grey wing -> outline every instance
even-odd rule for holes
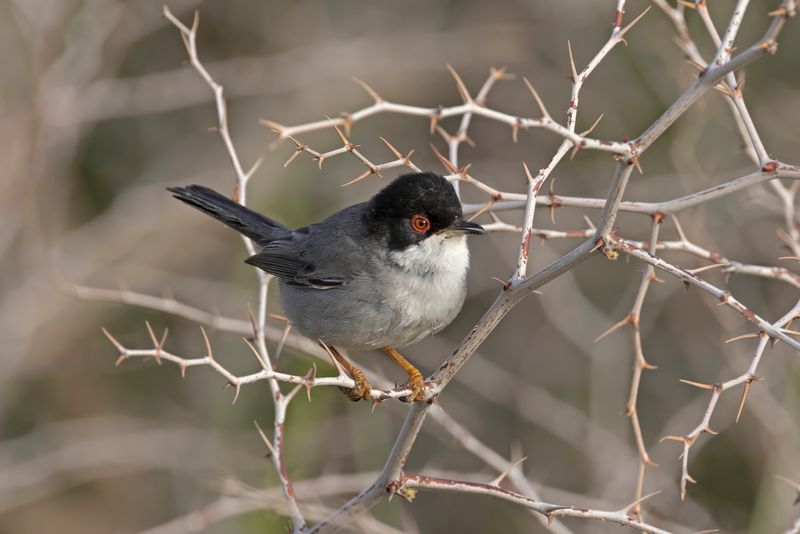
[[[295,232],[292,240],[276,240],[266,245],[256,254],[244,261],[249,264],[253,265],[283,280],[291,285],[320,289],[329,289],[343,285],[361,272],[363,265],[363,256],[352,241],[348,238],[336,239],[328,239],[324,242],[311,238],[305,233]]]

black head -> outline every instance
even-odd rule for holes
[[[398,250],[420,242],[432,235],[442,232],[455,233],[483,233],[481,225],[463,220],[461,204],[452,185],[443,177],[433,173],[421,173],[407,174],[400,176],[371,199],[367,223],[369,228],[383,237],[388,236],[389,249]]]

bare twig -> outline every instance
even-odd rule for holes
[[[403,475],[394,491],[400,493],[415,489],[483,495],[511,502],[536,511],[548,517],[577,517],[615,523],[621,525],[630,527],[640,531],[655,534],[667,534],[667,531],[632,518],[627,514],[628,506],[618,511],[609,512],[564,506],[540,502],[511,491],[489,484],[485,484],[417,475]]]

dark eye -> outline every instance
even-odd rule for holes
[[[414,231],[421,234],[427,232],[430,227],[430,223],[429,219],[421,215],[414,215],[411,219],[411,224]]]

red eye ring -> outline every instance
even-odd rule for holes
[[[413,230],[418,233],[423,234],[427,232],[430,227],[430,223],[429,219],[421,215],[416,214],[411,217],[411,225]]]

